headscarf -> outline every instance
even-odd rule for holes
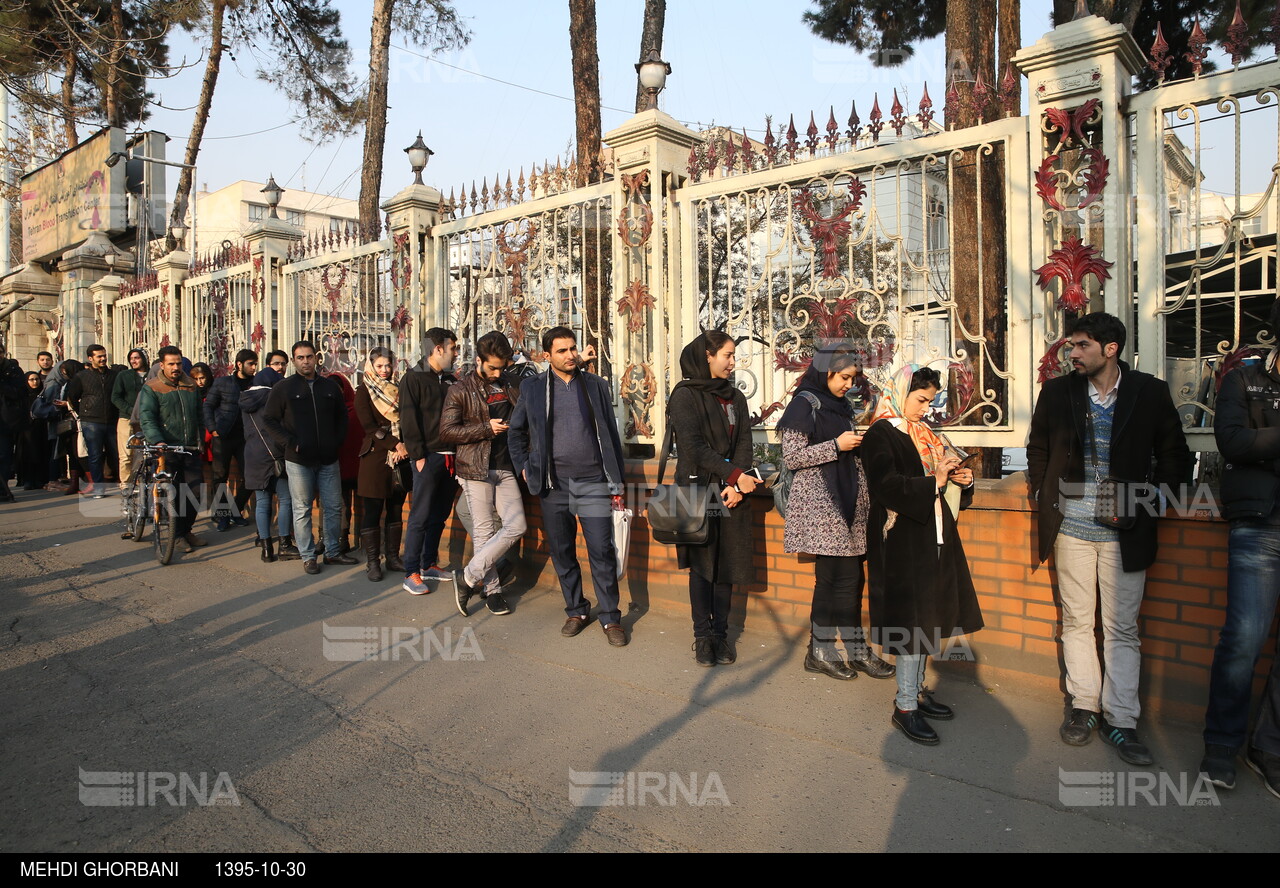
[[[24,378],[24,385],[27,397],[27,405],[28,411],[43,392],[43,380],[39,371],[33,370],[25,373]],[[39,384],[36,388],[32,389],[27,384],[32,376],[36,377]]]
[[[215,375],[210,365],[203,362],[199,362],[192,365],[190,369],[185,372],[195,386],[197,395],[201,404],[205,400],[208,394],[211,390]],[[203,388],[194,383],[195,373],[196,370],[200,370],[205,374],[206,383]]]
[[[252,386],[256,388],[261,387],[270,388],[285,378],[273,368],[268,367],[261,370],[253,377]]]
[[[836,397],[829,388],[827,374],[845,352],[835,347],[827,347],[818,352],[796,387],[796,393],[777,425],[778,429],[794,429],[807,435],[812,445],[836,439],[853,427],[854,407],[847,397]],[[839,452],[836,460],[822,464],[821,469],[829,492],[840,508],[846,523],[855,521],[859,487],[859,474],[856,453],[850,450]],[[800,392],[807,392],[819,398],[819,407],[815,410],[807,398],[800,396]],[[851,358],[848,367],[854,366]]]
[[[683,379],[673,389],[672,396],[683,387],[695,394],[695,401],[699,409],[702,428],[707,434],[707,442],[716,452],[726,457],[730,456],[729,424],[720,400],[733,402],[737,393],[736,387],[727,379],[712,378],[707,358],[708,346],[705,334],[700,334],[682,350],[680,361],[680,366]],[[741,429],[750,419],[746,416],[736,416],[735,427]]]
[[[332,381],[339,387],[344,401],[344,405],[349,409],[354,406],[355,392],[350,380],[342,372],[336,371],[325,376]]]
[[[369,394],[372,404],[383,417],[391,423],[391,434],[399,440],[400,434],[399,390],[393,363],[391,379],[383,379],[375,372],[371,356],[366,358],[363,374],[363,385]]]
[[[873,423],[884,419],[900,421],[893,424],[908,435],[916,449],[927,474],[933,474],[946,448],[945,442],[934,430],[922,421],[910,422],[905,417],[904,408],[914,373],[922,367],[917,364],[906,364],[894,373],[885,387],[872,419]]]

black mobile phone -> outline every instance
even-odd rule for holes
[[[744,470],[743,474],[751,475],[753,477],[757,480],[763,482],[763,478],[760,471],[759,467],[753,467],[750,469]]]
[[[959,464],[953,471],[965,468],[978,457],[979,453],[975,452],[969,454],[963,458]]]

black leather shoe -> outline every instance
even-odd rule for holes
[[[918,710],[905,711],[899,710],[895,706],[891,722],[897,727],[912,741],[925,745],[936,745],[940,742],[940,738],[930,725],[926,722],[922,713]]]
[[[315,558],[303,560],[303,568],[306,573],[313,575],[318,574],[322,571],[320,567]]]
[[[1064,743],[1075,746],[1083,746],[1090,742],[1093,730],[1099,725],[1099,714],[1092,711],[1073,707],[1060,729],[1060,736]]]
[[[571,638],[576,636],[582,632],[589,624],[590,620],[588,616],[569,616],[566,621],[561,630],[562,636]]]
[[[340,554],[336,556],[328,555],[324,556],[326,564],[337,565],[355,565],[359,563],[357,559],[345,554]]]
[[[857,673],[840,660],[829,661],[817,659],[811,649],[804,660],[804,669],[808,672],[824,674],[839,680],[853,680],[857,678]]]
[[[868,651],[865,657],[852,657],[847,661],[850,668],[864,673],[874,679],[887,679],[896,676],[896,667],[883,660],[872,652]]]
[[[926,691],[918,694],[918,711],[925,717],[936,720],[949,720],[954,718],[954,712],[949,706],[935,702],[931,693]]]
[[[693,648],[697,665],[704,667],[710,667],[714,666],[716,661],[714,653],[714,640],[709,637],[699,637],[694,640]]]
[[[1122,760],[1129,764],[1141,767],[1153,764],[1153,758],[1148,748],[1139,739],[1135,729],[1131,728],[1120,728],[1109,725],[1105,720],[1099,725],[1099,735],[1107,742],[1116,747]]]
[[[720,637],[714,638],[713,649],[715,657],[715,661],[717,665],[728,665],[733,664],[736,660],[736,651],[733,643],[726,638]]]

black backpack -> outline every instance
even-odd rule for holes
[[[791,486],[795,474],[785,466],[785,461],[780,461],[777,475],[771,489],[777,513],[785,519],[786,515]],[[811,404],[813,416],[820,408],[820,403],[817,396],[807,391],[797,392],[797,397],[803,397]]]

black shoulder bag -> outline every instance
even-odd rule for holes
[[[704,545],[709,541],[710,525],[708,518],[713,492],[711,487],[697,484],[662,484],[666,465],[674,440],[674,428],[668,412],[666,419],[666,431],[655,489],[647,505],[647,519],[656,542],[671,545]]]

